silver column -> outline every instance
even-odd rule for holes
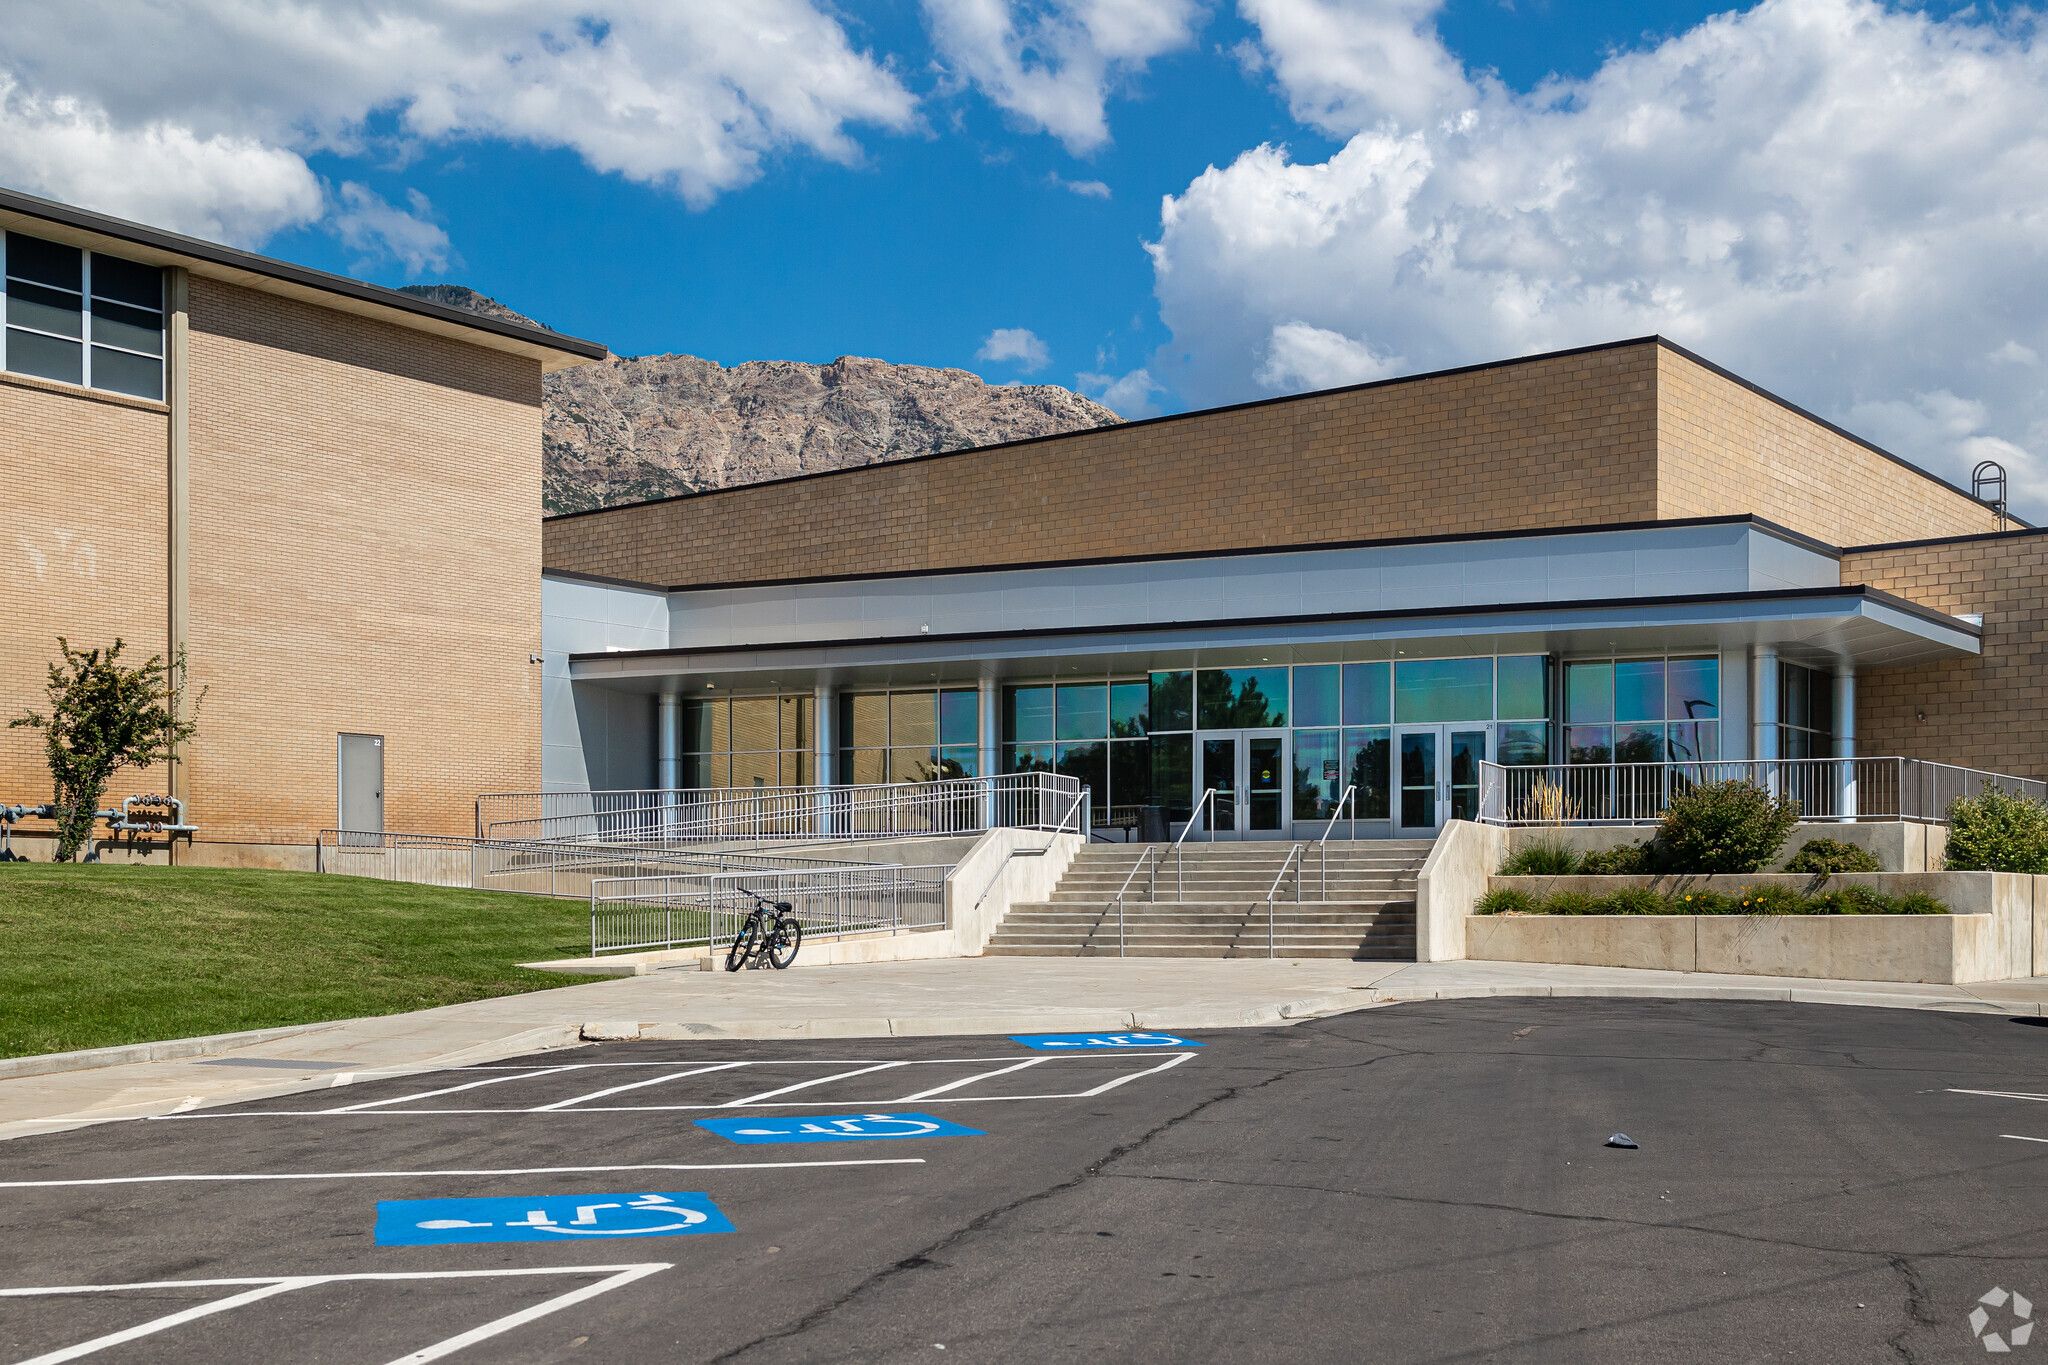
[[[1835,721],[1835,757],[1844,760],[1840,765],[1838,810],[1840,821],[1851,822],[1859,816],[1856,777],[1856,672],[1853,663],[1845,661],[1837,664],[1833,686],[1833,701]]]

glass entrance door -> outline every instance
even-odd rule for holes
[[[1394,823],[1397,834],[1413,836],[1431,835],[1450,819],[1476,820],[1480,804],[1481,763],[1489,757],[1487,727],[1447,724],[1400,727],[1395,730],[1395,760]]]
[[[1281,838],[1288,829],[1291,790],[1287,732],[1283,730],[1207,732],[1198,735],[1195,792],[1210,788],[1216,793],[1202,816],[1204,831],[1217,838]]]

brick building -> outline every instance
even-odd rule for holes
[[[1077,433],[553,518],[546,522],[544,787],[556,791],[655,786],[757,788],[1054,770],[1088,783],[1098,817],[1151,804],[1184,821],[1210,789],[1220,832],[1285,838],[1320,826],[1351,788],[1364,833],[1424,834],[1479,809],[1484,764],[1551,774],[1584,819],[1624,815],[1672,771],[1745,776],[1770,759],[1816,815],[1913,801],[1895,776],[1834,761],[1879,753],[2035,776],[2048,774],[2039,661],[2048,644],[2047,541],[1976,497],[1658,338],[1648,338]]]
[[[10,192],[0,192],[0,276],[6,324],[0,339],[0,480],[9,510],[0,555],[9,619],[0,637],[0,709],[9,717],[36,703],[59,634],[82,646],[124,638],[134,659],[187,651],[200,729],[175,770],[123,774],[112,796],[171,787],[201,831],[187,856],[199,861],[307,864],[313,833],[341,822],[467,831],[478,790],[538,782],[541,374],[604,355],[600,346]],[[36,731],[0,729],[0,804],[47,801],[49,784]]]

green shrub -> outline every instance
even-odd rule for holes
[[[1601,898],[1574,891],[1557,892],[1544,899],[1540,906],[1540,913],[1552,915],[1563,915],[1578,916],[1604,913]]]
[[[1475,904],[1474,913],[1480,915],[1521,914],[1534,913],[1538,907],[1537,899],[1526,891],[1509,888],[1495,888],[1483,893]]]
[[[1737,904],[1734,898],[1724,893],[1707,890],[1677,892],[1671,897],[1672,913],[1684,915],[1715,915],[1737,913]]]
[[[1785,871],[1826,875],[1844,873],[1879,872],[1883,866],[1875,856],[1860,846],[1829,838],[1818,838],[1807,841],[1786,865]]]
[[[1765,884],[1746,888],[1741,895],[1738,913],[1754,915],[1788,915],[1814,913],[1808,904],[1821,898],[1807,896],[1792,888]]]
[[[1798,802],[1774,796],[1754,784],[1741,780],[1701,785],[1672,799],[1661,822],[1657,840],[1669,871],[1687,874],[1750,873],[1766,868],[1775,858],[1800,815]]]
[[[1892,898],[1888,913],[1915,915],[1936,915],[1951,913],[1948,905],[1927,893],[1914,891]]]
[[[1589,875],[1634,875],[1650,871],[1645,844],[1631,843],[1586,853],[1581,860],[1580,872]]]
[[[1533,842],[1515,851],[1502,865],[1500,871],[1504,875],[1562,876],[1575,874],[1581,870],[1582,856],[1567,844],[1554,840],[1542,840]]]
[[[1949,808],[1950,831],[1945,864],[1951,870],[1974,870],[2048,874],[2048,804],[1992,786],[1974,798],[1958,798]]]
[[[1642,887],[1631,887],[1615,891],[1603,898],[1603,913],[1618,915],[1661,915],[1670,913],[1667,898],[1652,890]]]
[[[1865,886],[1842,886],[1830,890],[1822,895],[1831,905],[1830,913],[1846,915],[1877,915],[1897,913],[1895,899],[1873,888]]]

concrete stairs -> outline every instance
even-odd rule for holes
[[[1079,852],[1048,901],[1012,905],[984,951],[989,955],[1044,956],[1118,955],[1117,892],[1148,849],[1157,866],[1131,879],[1123,908],[1123,952],[1132,957],[1264,957],[1269,952],[1266,895],[1291,851],[1288,843],[1183,844],[1178,861],[1165,845],[1090,844]],[[1374,840],[1327,844],[1327,875],[1316,845],[1305,849],[1305,865],[1288,872],[1273,906],[1272,951],[1278,957],[1414,960],[1416,877],[1431,845],[1428,841]]]

